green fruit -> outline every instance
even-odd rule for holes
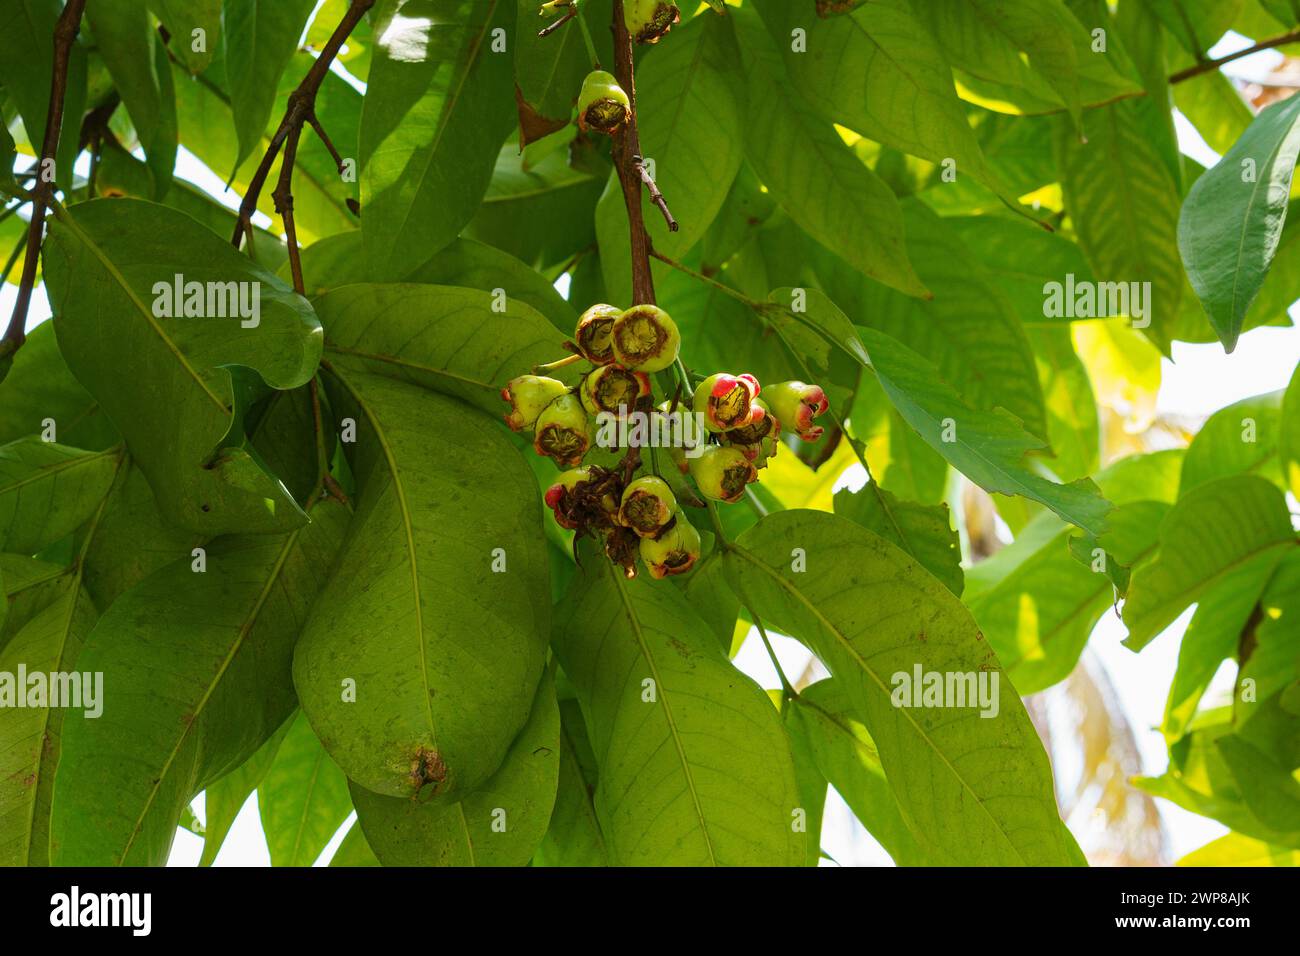
[[[606,412],[632,411],[641,398],[650,395],[650,382],[647,373],[627,369],[617,364],[609,364],[595,369],[584,378],[579,391],[583,405],[591,415],[595,415]]]
[[[548,487],[544,495],[544,501],[552,511],[556,521],[560,526],[571,530],[579,527],[579,522],[571,513],[572,493],[578,484],[592,480],[592,470],[589,466],[565,471]]]
[[[607,72],[598,70],[590,73],[583,82],[578,101],[578,125],[583,132],[590,129],[612,135],[622,128],[631,117],[630,100],[613,75]]]
[[[671,525],[657,538],[643,537],[640,541],[640,556],[652,578],[661,579],[667,576],[683,574],[691,570],[699,558],[701,551],[701,541],[699,533],[679,509]]]
[[[681,341],[679,330],[667,312],[653,305],[639,305],[622,312],[614,323],[611,334],[615,359],[624,366],[646,372],[657,372],[669,367],[677,359]]]
[[[693,396],[693,408],[696,413],[703,415],[706,428],[714,434],[756,425],[765,415],[764,406],[755,411],[755,398],[759,392],[759,384],[753,375],[745,374],[737,376],[726,373],[717,373],[705,379],[695,390]]]
[[[603,365],[613,361],[612,330],[616,320],[623,312],[616,307],[606,304],[596,304],[584,311],[578,321],[575,333],[576,344],[581,354],[594,364]]]
[[[671,520],[677,508],[676,499],[667,483],[657,476],[643,476],[632,481],[624,491],[619,512],[619,522],[642,537],[654,537]]]
[[[705,497],[730,503],[738,500],[743,496],[746,485],[757,478],[756,468],[739,448],[713,445],[705,449],[699,457],[688,460],[689,471],[699,490]]]
[[[624,21],[628,32],[637,43],[655,43],[675,24],[680,21],[680,11],[674,4],[663,0],[624,0]]]
[[[568,387],[556,379],[532,375],[523,375],[510,380],[501,391],[501,398],[511,404],[511,411],[504,416],[505,423],[514,431],[522,431],[532,429],[541,412],[556,398],[568,392]]]
[[[534,449],[539,454],[551,458],[561,467],[577,466],[591,446],[592,440],[588,416],[580,401],[575,395],[567,393],[552,401],[538,416],[535,425]]]
[[[770,386],[765,393],[767,406],[778,419],[783,430],[791,431],[804,441],[815,441],[823,435],[824,428],[813,424],[814,419],[828,410],[829,405],[823,390],[818,386],[796,381],[789,381]]]

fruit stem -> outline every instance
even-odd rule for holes
[[[563,368],[582,360],[583,356],[575,353],[549,363],[534,366],[532,370],[533,374],[544,371],[550,371]]]
[[[650,243],[643,215],[641,193],[643,185],[641,165],[636,161],[641,152],[637,117],[633,41],[624,21],[624,0],[614,0],[612,22],[614,42],[614,73],[617,81],[629,98],[630,120],[613,139],[615,165],[628,215],[631,253],[633,305],[655,305],[656,299],[649,258]]]

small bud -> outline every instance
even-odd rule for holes
[[[672,518],[677,508],[677,502],[668,484],[657,476],[643,476],[632,481],[624,491],[619,512],[620,523],[634,531],[639,537],[650,537],[657,535]]]
[[[689,470],[699,490],[705,497],[730,503],[738,500],[743,495],[746,485],[757,478],[757,470],[743,452],[736,447],[710,446],[697,458],[688,461]]]
[[[622,365],[645,372],[657,372],[669,367],[677,359],[681,338],[676,325],[667,312],[653,305],[639,305],[622,312],[614,323],[611,335],[615,359]]]
[[[543,410],[554,400],[568,391],[568,387],[556,379],[532,375],[523,375],[510,380],[501,391],[501,398],[511,404],[511,411],[504,416],[505,423],[514,431],[531,430]]]
[[[624,20],[628,32],[637,43],[656,43],[672,26],[680,21],[680,11],[674,4],[663,0],[625,0],[624,9]]]
[[[539,9],[539,15],[545,17],[568,9],[572,5],[572,0],[547,0],[547,2],[542,3]]]
[[[770,386],[766,393],[766,404],[779,421],[782,429],[793,431],[803,441],[814,442],[822,436],[824,429],[813,424],[814,419],[828,410],[829,405],[823,390],[818,386],[792,381]]]
[[[701,552],[701,540],[698,532],[679,509],[675,514],[671,524],[657,538],[643,537],[640,542],[640,555],[653,579],[661,579],[667,576],[687,573],[696,564]]]
[[[599,304],[589,307],[579,318],[575,333],[576,343],[581,354],[595,365],[608,364],[614,360],[612,341],[612,332],[615,322],[622,313],[617,307],[606,304]]]
[[[555,399],[543,410],[536,420],[534,446],[536,453],[552,458],[559,466],[568,467],[578,465],[590,447],[592,442],[588,416],[579,399],[572,394],[567,393]]]
[[[755,397],[759,394],[759,384],[753,375],[745,374],[737,376],[726,373],[717,373],[703,380],[695,390],[693,398],[693,408],[695,412],[704,415],[706,427],[710,432],[720,433],[734,429],[756,426],[765,416],[765,407],[754,404]]]
[[[580,396],[584,406],[590,414],[596,415],[602,412],[616,412],[622,407],[634,410],[639,399],[650,394],[650,382],[647,373],[631,371],[616,363],[596,368],[584,378],[580,390]]]
[[[578,126],[583,131],[593,130],[611,135],[619,131],[631,118],[630,100],[613,75],[605,71],[595,70],[584,79],[578,102]]]

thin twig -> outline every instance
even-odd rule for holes
[[[250,183],[240,207],[232,243],[238,249],[245,234],[252,236],[252,219],[261,193],[276,159],[283,147],[285,155],[274,196],[277,210],[284,220],[288,250],[296,291],[305,295],[299,250],[297,246],[292,210],[292,171],[303,124],[310,124],[321,138],[337,164],[342,168],[342,160],[323,129],[315,112],[316,95],[335,58],[355,27],[364,15],[374,4],[375,0],[351,0],[348,9],[303,80],[289,97],[286,111]]]
[[[1300,28],[1285,34],[1259,42],[1249,47],[1216,59],[1203,61],[1173,74],[1169,78],[1169,83],[1176,84],[1206,73],[1212,72],[1227,64],[1259,52],[1293,43],[1300,42]]]
[[[547,37],[560,29],[567,23],[574,19],[578,16],[578,8],[575,4],[561,17],[538,32],[537,37],[542,38]]]
[[[56,24],[53,36],[54,53],[50,95],[40,160],[36,167],[38,174],[33,190],[33,205],[26,243],[26,254],[14,311],[0,345],[0,357],[11,355],[24,343],[26,319],[33,291],[43,235],[45,214],[55,192],[55,177],[44,175],[47,162],[54,163],[57,154],[63,117],[71,50],[79,31],[86,0],[68,0]]]
[[[649,172],[648,167],[641,156],[637,155],[633,159],[640,176],[647,188],[652,201],[660,210],[671,232],[679,231],[679,225],[673,216],[663,196]]]

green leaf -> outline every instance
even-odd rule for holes
[[[28,437],[0,447],[0,550],[33,555],[73,531],[92,517],[107,493],[117,472],[122,454],[120,448],[99,452],[89,452]]]
[[[499,148],[514,122],[510,57],[491,49],[493,27],[506,27],[513,5],[504,0],[385,0],[371,15],[376,43],[362,115],[360,138],[361,202],[366,214],[362,224],[366,255],[373,278],[396,278],[448,244],[472,217],[486,189]]]
[[[1223,35],[1233,23],[1241,9],[1244,0],[1150,0],[1149,6],[1166,28],[1188,52],[1200,59]]]
[[[671,233],[660,211],[648,202],[643,203],[644,220],[655,249],[673,258],[684,255],[703,238],[723,206],[742,162],[745,118],[741,107],[742,92],[736,69],[738,54],[729,18],[699,17],[672,30],[672,42],[660,42],[637,69],[636,105],[642,156],[654,163],[654,178],[680,228]],[[612,176],[597,206],[596,223],[606,287],[614,302],[631,301],[631,269],[627,251],[629,228],[625,204],[616,176]]]
[[[533,697],[529,717],[508,749],[497,772],[458,802],[429,802],[378,795],[352,782],[350,791],[357,808],[357,823],[378,859],[386,866],[522,866],[527,864],[547,830],[555,800],[560,761],[560,715],[556,704],[554,683],[549,671],[544,672]]]
[[[1208,418],[1188,448],[1182,471],[1180,494],[1216,479],[1239,474],[1255,474],[1282,485],[1278,448],[1283,392],[1279,391],[1245,399],[1220,409]]]
[[[578,701],[570,699],[560,701],[560,719],[558,790],[548,829],[532,860],[534,866],[605,866],[608,862],[608,855],[593,798],[597,777],[595,760]]]
[[[1141,649],[1223,576],[1262,553],[1271,553],[1276,561],[1297,541],[1282,492],[1258,476],[1237,476],[1208,482],[1182,496],[1159,528],[1160,550],[1154,562],[1135,572],[1122,616],[1130,632],[1124,644],[1135,651]]]
[[[913,836],[933,863],[962,865],[1071,865],[1079,855],[1057,812],[1048,760],[1029,718],[968,612],[951,592],[892,544],[838,516],[803,510],[770,514],[742,535],[727,556],[736,585],[770,627],[804,640],[829,669],[879,749],[881,763]],[[938,674],[998,675],[997,707],[915,710],[892,703],[899,692],[899,675],[910,679],[916,669]],[[789,560],[794,548],[803,549],[807,565]]]
[[[1026,330],[1033,349],[1043,390],[1048,422],[1048,437],[1055,454],[1050,466],[1056,477],[1062,480],[1074,480],[1094,473],[1098,468],[1101,450],[1101,430],[1097,403],[1086,368],[1075,351],[1070,332],[1063,328],[1030,328]]]
[[[829,296],[849,311],[855,323],[878,329],[934,362],[945,380],[974,407],[990,411],[999,405],[1022,420],[1028,433],[1046,440],[1047,428],[1043,397],[1029,341],[1014,308],[944,220],[913,199],[903,204],[911,259],[935,298],[927,302],[909,298],[874,283],[861,281],[829,261],[816,260],[814,267]]]
[[[62,5],[58,0],[23,0],[23,2],[7,3],[0,9],[0,85],[5,88],[22,119],[27,138],[38,154],[45,132],[53,72],[54,32]],[[54,173],[57,184],[64,189],[71,188],[75,160],[79,150],[79,133],[87,96],[87,57],[83,45],[74,43],[70,51],[64,109]]]
[[[1286,390],[1283,401],[1280,419],[1280,433],[1278,442],[1280,462],[1284,478],[1292,494],[1300,498],[1300,366],[1298,366]]]
[[[1260,4],[1284,26],[1293,26],[1300,22],[1300,4],[1295,0],[1260,0]]]
[[[260,147],[267,128],[280,78],[298,46],[298,42],[308,18],[315,6],[315,0],[279,0],[269,3],[258,0],[225,0],[222,19],[225,32],[225,63],[239,149],[233,168],[237,168],[254,149]]]
[[[336,367],[326,380],[335,415],[355,421],[356,441],[346,447],[357,483],[356,512],[346,547],[311,615],[295,653],[294,677],[301,705],[326,749],[351,780],[379,794],[396,797],[464,795],[484,783],[498,766],[526,718],[543,665],[549,618],[549,581],[535,479],[502,432],[477,412],[460,403],[401,382]],[[497,560],[505,560],[505,573],[493,573]]]
[[[398,284],[378,285],[362,284],[340,287],[315,301],[327,333],[330,359],[460,398],[497,418],[508,410],[499,393],[507,381],[539,364],[563,356],[561,335],[540,315],[523,302],[506,299],[504,312],[495,308],[495,296],[478,290],[434,285]]]
[[[366,841],[360,825],[355,821],[329,863],[330,867],[359,866],[377,866],[381,865]]]
[[[250,796],[254,793],[274,761],[281,744],[297,716],[286,720],[251,757],[204,789],[205,827],[203,849],[198,866],[209,866],[213,864],[234,822]]]
[[[1066,206],[1073,221],[1079,244],[1092,265],[1099,293],[1113,283],[1133,291],[1132,283],[1151,283],[1143,297],[1145,316],[1130,316],[1132,323],[1167,354],[1169,347],[1169,327],[1175,323],[1185,282],[1178,256],[1178,217],[1181,200],[1179,186],[1164,159],[1152,120],[1138,102],[1124,101],[1087,113],[1084,123],[1086,143],[1063,131],[1059,137],[1060,173]],[[1064,283],[1067,276],[1059,275],[1055,280]],[[1136,312],[1130,297],[1129,312]]]
[[[910,263],[904,239],[903,215],[893,191],[868,167],[861,162],[830,125],[789,91],[784,65],[759,19],[743,9],[733,17],[746,63],[750,109],[744,131],[748,159],[767,188],[795,222],[817,241],[865,274],[909,295],[924,296],[928,292]]]
[[[1177,107],[1193,124],[1212,149],[1222,155],[1228,153],[1253,120],[1254,115],[1233,81],[1218,69],[1172,85],[1172,90]]]
[[[1290,766],[1281,764],[1269,754],[1263,752],[1239,735],[1226,735],[1215,741],[1220,753],[1235,778],[1241,790],[1243,801],[1256,818],[1265,826],[1291,835],[1290,842],[1300,838],[1300,785],[1292,775]]]
[[[898,150],[935,162],[954,160],[959,176],[968,175],[999,192],[1001,184],[988,166],[956,95],[947,61],[906,0],[877,0],[859,7],[849,14],[828,19],[813,19],[787,0],[763,0],[755,4],[783,55],[795,89],[825,117]],[[806,50],[794,50],[793,29],[806,30]]]
[[[773,706],[751,680],[730,665],[707,626],[677,589],[659,586],[640,577],[630,581],[591,551],[559,611],[554,645],[558,659],[577,690],[600,772],[594,802],[613,865],[771,865],[802,866],[806,860],[806,835],[791,828],[800,801],[787,735]],[[745,824],[738,826],[737,808],[743,808]]]
[[[307,302],[193,220],[166,207],[131,199],[84,202],[52,224],[44,253],[59,344],[67,363],[122,433],[134,459],[149,478],[164,515],[178,524],[206,533],[285,530],[303,522],[303,515],[274,476],[265,473],[237,435],[241,402],[234,365],[255,373],[273,388],[294,388],[310,380],[319,359],[323,335]],[[237,314],[224,318],[158,317],[160,302],[171,299],[177,275],[188,283],[216,283],[222,314],[236,311],[227,300],[232,290],[247,303],[261,302],[255,328]]]
[[[1233,352],[1248,310],[1261,287],[1278,248],[1287,214],[1288,199],[1300,144],[1300,103],[1292,98],[1264,109],[1220,162],[1200,176],[1185,199],[1178,225],[1178,247],[1190,281],[1226,351]]]
[[[347,781],[314,734],[306,718],[300,712],[293,720],[270,766],[257,787],[259,813],[273,866],[311,866],[352,811]]]
[[[1257,866],[1286,867],[1300,866],[1300,850],[1276,846],[1232,832],[1184,856],[1176,862],[1175,866],[1196,867],[1204,866],[1215,867],[1252,867]]]
[[[927,443],[974,482],[989,491],[1020,495],[1045,505],[1067,521],[1095,534],[1103,533],[1109,505],[1089,478],[1060,485],[1032,471],[1023,459],[1026,453],[1043,445],[1024,431],[1017,420],[1004,412],[987,413],[974,410],[944,382],[933,365],[897,341],[872,329],[859,329],[878,377],[894,406]]]
[[[331,565],[348,517],[343,507],[324,501],[314,508],[310,525],[283,536],[226,537],[206,548],[206,570],[197,573],[188,557],[159,570],[117,600],[94,627],[76,664],[78,670],[101,674],[112,701],[95,720],[74,709],[67,715],[51,825],[54,862],[65,865],[161,865],[167,858],[180,814],[198,792],[249,758],[283,723],[295,706],[290,667],[293,648],[321,581],[321,569]]]
[[[800,714],[792,704],[784,701],[783,690],[769,690],[768,695],[781,713],[783,723],[789,735],[797,787],[800,797],[800,808],[805,811],[804,824],[808,836],[805,866],[818,867],[822,856],[820,841],[829,786],[828,782],[817,764],[812,746],[798,725]]]
[[[887,781],[876,745],[834,678],[817,682],[806,688],[790,703],[787,723],[796,739],[807,748],[821,774],[845,800],[856,816],[899,866],[926,865],[925,852],[912,834],[900,811],[896,798]]]
[[[171,35],[169,50],[193,76],[203,72],[212,60],[220,38],[221,24],[222,0],[147,0],[148,5]]]
[[[835,493],[835,513],[848,518],[901,549],[937,578],[953,593],[960,596],[963,589],[963,574],[960,564],[961,554],[959,536],[952,527],[947,504],[927,505],[899,499],[882,487],[870,483],[855,493],[844,489]]]
[[[85,15],[93,31],[96,47],[108,68],[146,154],[153,181],[151,198],[160,198],[168,190],[177,153],[178,135],[175,94],[172,84],[171,70],[153,27],[146,7],[137,0],[99,0],[86,6]]]

